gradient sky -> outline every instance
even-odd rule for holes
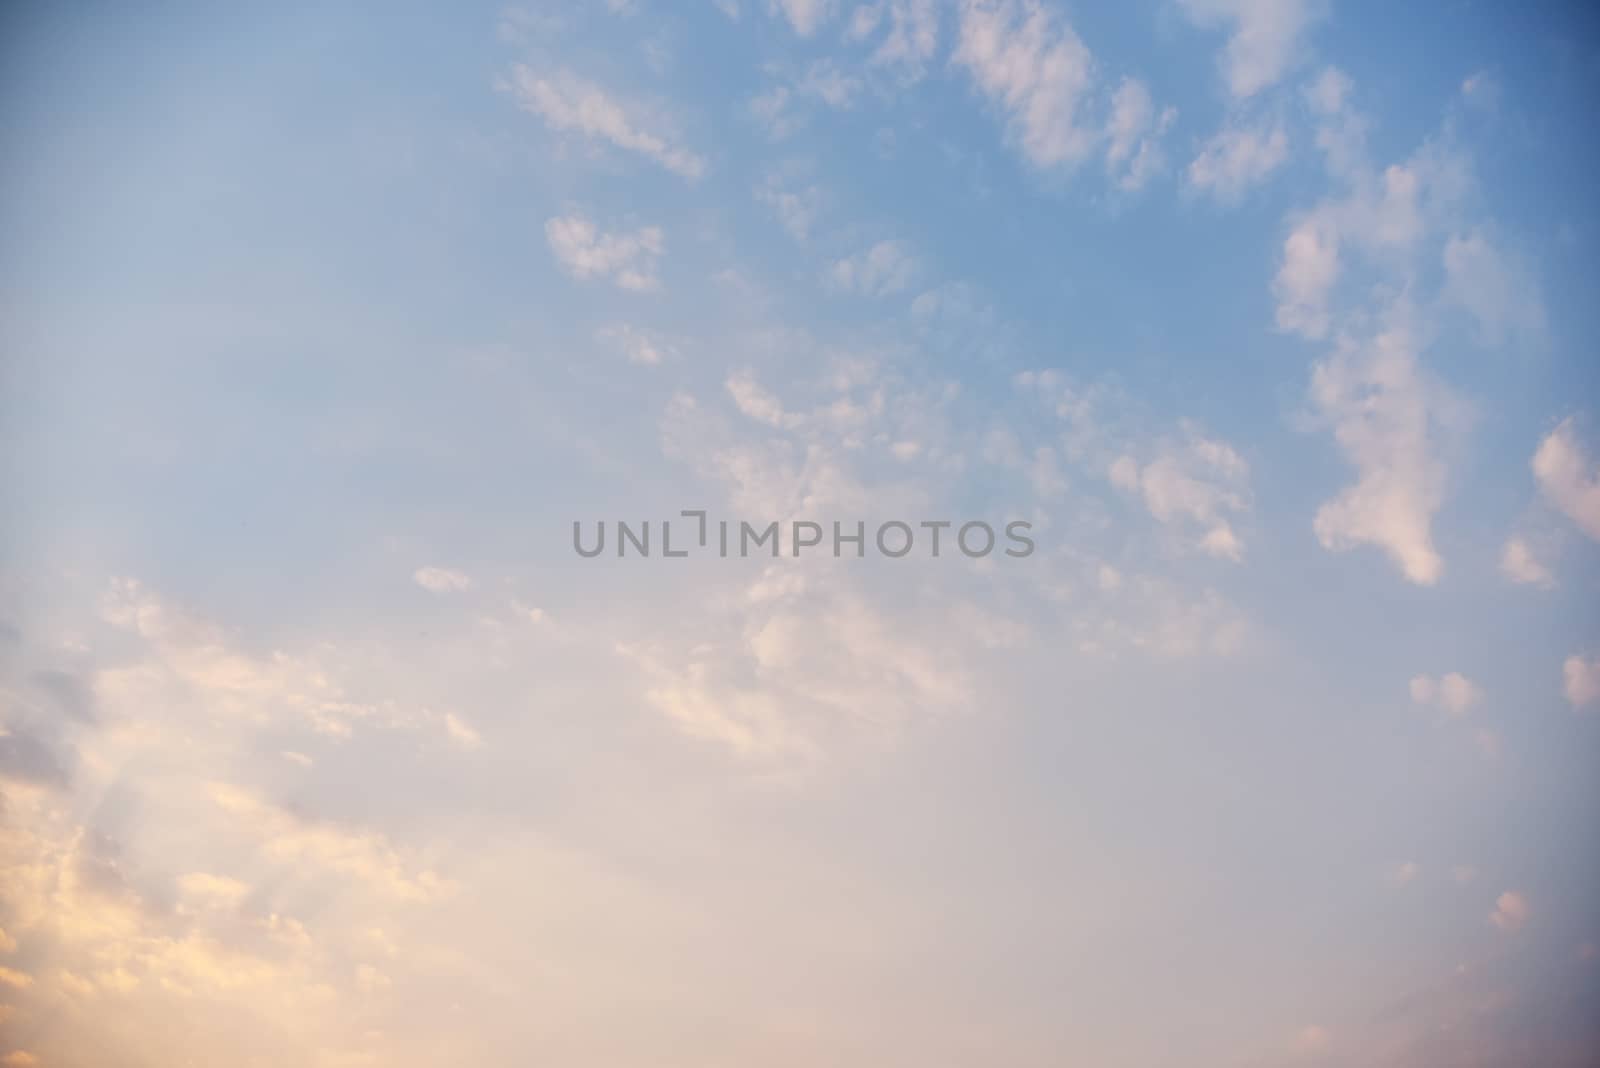
[[[564,4],[7,5],[0,36],[0,1066],[550,1065],[565,1068],[1005,1068],[1600,1065],[1600,301],[1599,19],[1578,4],[1011,0],[577,0]],[[1039,550],[1030,558],[579,559],[572,521],[663,520],[695,507],[735,521],[1030,520]]]

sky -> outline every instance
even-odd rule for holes
[[[1600,1065],[1600,303],[1599,17],[1582,5],[1281,0],[543,0],[523,6],[398,4],[8,5],[0,37],[0,1067],[560,1065],[566,1068],[1578,1067]],[[780,552],[721,555],[695,545],[691,513],[781,530]],[[1031,554],[967,554],[951,544],[963,523],[1027,523]],[[790,551],[796,522],[868,531],[864,552]],[[899,521],[915,539],[902,558],[877,550],[872,532]],[[651,554],[615,553],[619,521],[654,534]],[[613,538],[597,557],[575,552],[574,525]]]

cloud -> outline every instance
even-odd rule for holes
[[[1192,189],[1207,193],[1226,204],[1238,201],[1249,188],[1262,182],[1288,159],[1288,137],[1280,123],[1249,126],[1230,123],[1211,137],[1188,167],[1187,182]],[[1301,260],[1285,280],[1285,286],[1303,293],[1302,302],[1312,300],[1331,283],[1332,270],[1327,262],[1328,251],[1315,245],[1305,246],[1306,241],[1316,241],[1313,231],[1309,238],[1301,238],[1295,253]]]
[[[876,297],[891,295],[907,289],[918,272],[919,264],[902,243],[886,239],[857,254],[835,261],[828,272],[828,281],[840,290]]]
[[[661,335],[626,324],[610,324],[597,329],[595,336],[597,340],[620,351],[630,363],[643,366],[655,366],[677,355],[677,348],[672,342]]]
[[[421,866],[396,848],[385,836],[373,831],[348,829],[329,822],[310,819],[271,804],[242,787],[220,782],[211,785],[211,800],[232,819],[236,830],[259,841],[261,855],[279,866],[279,877],[311,882],[327,879],[349,880],[376,894],[407,902],[427,902],[452,893],[455,887],[431,869]]]
[[[1245,513],[1249,506],[1248,466],[1230,445],[1203,436],[1190,426],[1185,442],[1165,445],[1154,458],[1142,466],[1132,456],[1122,455],[1111,464],[1107,474],[1116,488],[1139,493],[1150,514],[1162,524],[1181,524],[1196,528],[1199,548],[1207,554],[1235,561],[1242,559],[1243,545],[1233,529],[1229,516]]]
[[[1496,898],[1495,909],[1489,917],[1495,926],[1508,933],[1513,933],[1521,929],[1530,917],[1531,911],[1529,904],[1522,892],[1508,891]]]
[[[1383,549],[1412,583],[1430,586],[1439,580],[1444,566],[1432,538],[1432,518],[1444,500],[1446,467],[1437,454],[1436,441],[1441,431],[1450,427],[1454,401],[1443,388],[1426,377],[1419,366],[1420,337],[1408,307],[1391,308],[1390,321],[1370,340],[1342,339],[1333,355],[1315,366],[1311,394],[1314,407],[1332,428],[1337,443],[1357,470],[1357,482],[1318,508],[1312,527],[1322,547],[1338,552],[1363,544]]]
[[[821,208],[821,190],[815,185],[805,185],[794,189],[780,174],[773,173],[768,175],[762,184],[756,187],[754,194],[758,202],[765,204],[773,210],[782,226],[794,240],[803,244],[808,240]]]
[[[1203,27],[1226,26],[1231,34],[1219,62],[1230,92],[1236,98],[1247,98],[1278,82],[1296,60],[1304,32],[1322,16],[1322,4],[1315,0],[1179,0],[1180,7],[1195,24]]]
[[[771,10],[782,15],[797,34],[803,37],[810,37],[832,16],[834,8],[833,0],[770,0]]]
[[[1542,494],[1551,505],[1570,519],[1591,539],[1600,540],[1600,465],[1588,453],[1578,438],[1574,419],[1570,417],[1561,422],[1540,444],[1530,464]]]
[[[1600,700],[1600,657],[1588,658],[1575,654],[1568,657],[1563,664],[1563,688],[1566,699],[1575,707],[1582,707]]]
[[[800,93],[820,99],[831,108],[842,110],[851,107],[864,86],[861,79],[840,69],[836,63],[830,60],[819,60],[812,64],[795,85]]]
[[[1466,310],[1477,323],[1480,336],[1486,344],[1497,345],[1512,333],[1536,333],[1544,327],[1544,313],[1537,289],[1527,272],[1516,265],[1479,230],[1449,238],[1442,253],[1447,278],[1444,297]]]
[[[435,566],[424,566],[414,571],[413,578],[417,585],[430,592],[438,594],[445,594],[465,591],[474,586],[470,576],[458,571]]]
[[[1315,339],[1326,337],[1330,325],[1329,296],[1340,272],[1339,229],[1325,213],[1312,212],[1298,222],[1285,239],[1280,266],[1272,286],[1277,302],[1276,321],[1280,329]]]
[[[185,899],[202,907],[216,907],[235,906],[249,894],[250,889],[248,885],[236,879],[204,872],[193,872],[181,876],[178,881],[179,890]]]
[[[1409,689],[1412,700],[1417,704],[1439,708],[1454,718],[1463,716],[1473,707],[1480,703],[1483,695],[1480,688],[1463,675],[1453,672],[1436,679],[1426,675],[1418,675],[1410,680]]]
[[[1078,163],[1093,150],[1099,132],[1080,113],[1094,81],[1093,58],[1072,28],[1035,0],[961,0],[959,36],[952,61],[966,69],[981,92],[1004,109],[1011,134],[1030,163],[1042,168]]]
[[[644,128],[642,118],[611,97],[600,87],[569,72],[559,71],[544,77],[523,64],[513,68],[510,88],[521,108],[543,118],[552,129],[604,140],[619,148],[643,155],[670,171],[686,178],[697,179],[705,172],[706,164],[702,157],[674,143],[664,135]]]
[[[482,743],[481,736],[477,730],[453,713],[446,713],[444,721],[447,733],[452,743],[463,749],[470,750],[478,748]]]
[[[1137,79],[1125,78],[1112,97],[1111,110],[1105,133],[1107,141],[1106,166],[1120,188],[1130,192],[1141,188],[1165,167],[1165,157],[1159,141],[1176,118],[1176,109],[1168,107],[1157,116],[1148,88]]]
[[[65,787],[69,781],[68,771],[52,746],[19,724],[8,726],[0,725],[0,781],[9,780],[40,786]]]
[[[545,230],[549,246],[568,273],[579,279],[606,278],[623,290],[646,292],[658,290],[657,263],[665,248],[665,239],[659,227],[649,226],[629,232],[601,233],[592,221],[579,214],[548,219]]]
[[[880,0],[858,5],[853,13],[847,33],[850,38],[860,40],[867,38],[886,21],[888,29],[869,59],[871,65],[897,67],[909,80],[920,76],[925,65],[933,56],[937,47],[939,27],[939,0]]]
[[[1421,865],[1414,861],[1407,861],[1395,866],[1390,873],[1390,880],[1395,886],[1403,887],[1414,883],[1422,874]]]
[[[1332,1036],[1327,1029],[1319,1025],[1307,1025],[1295,1035],[1292,1046],[1296,1053],[1303,1056],[1314,1056],[1324,1054],[1332,1045]]]
[[[1440,249],[1451,234],[1461,232],[1470,179],[1467,161],[1452,149],[1448,137],[1428,139],[1403,162],[1379,168],[1366,157],[1363,118],[1350,108],[1350,80],[1330,67],[1305,94],[1318,120],[1317,140],[1336,191],[1293,218],[1273,284],[1279,328],[1316,341],[1332,337],[1332,352],[1314,365],[1310,395],[1317,422],[1328,428],[1357,473],[1356,482],[1319,507],[1312,526],[1321,545],[1334,552],[1367,545],[1384,550],[1409,582],[1431,586],[1441,578],[1445,564],[1434,543],[1432,524],[1445,499],[1450,469],[1445,458],[1466,427],[1469,410],[1452,390],[1425,370],[1421,358],[1438,333],[1437,302],[1421,291],[1430,249]]]
[[[1518,536],[1512,536],[1504,545],[1500,561],[1500,571],[1514,582],[1548,589],[1554,587],[1554,577],[1551,571],[1539,560],[1526,540]]]

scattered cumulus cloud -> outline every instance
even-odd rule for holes
[[[558,71],[545,76],[520,63],[513,69],[510,88],[522,108],[541,117],[554,130],[574,133],[608,142],[618,148],[645,156],[670,171],[686,178],[697,179],[705,172],[706,164],[701,156],[673,142],[666,134],[647,129],[643,118],[615,99],[599,86],[567,71]]]
[[[1589,538],[1600,541],[1600,464],[1590,455],[1578,437],[1575,420],[1569,416],[1544,438],[1536,451],[1531,464],[1537,483],[1545,499],[1557,510],[1575,523]]]
[[[933,58],[939,40],[939,0],[879,0],[875,3],[860,3],[852,14],[847,30],[848,38],[859,41],[870,38],[882,27],[884,32],[869,60],[871,65],[895,68],[909,80],[920,77],[926,64]]]
[[[832,16],[835,6],[832,0],[771,0],[770,5],[772,11],[785,19],[796,33],[802,37],[811,37]]]
[[[804,243],[809,239],[821,209],[822,191],[814,184],[793,184],[780,174],[772,173],[755,190],[755,199],[771,209],[786,232],[797,242]]]
[[[1119,456],[1110,466],[1107,476],[1118,489],[1139,494],[1150,514],[1161,523],[1190,525],[1197,533],[1199,548],[1207,554],[1235,561],[1243,559],[1243,545],[1229,518],[1249,510],[1248,466],[1240,455],[1228,444],[1204,437],[1190,427],[1185,442],[1164,446],[1155,457],[1142,465],[1130,455]]]
[[[1165,167],[1165,156],[1159,141],[1176,119],[1176,109],[1168,107],[1157,114],[1149,89],[1139,79],[1125,78],[1114,94],[1106,130],[1106,167],[1120,189],[1131,192],[1141,188]]]
[[[417,585],[432,593],[441,594],[461,592],[472,588],[473,582],[469,576],[459,571],[435,566],[424,566],[414,572],[413,579]]]
[[[963,0],[960,7],[958,39],[953,62],[966,69],[981,93],[1005,111],[1009,131],[1027,160],[1041,168],[1079,162],[1092,151],[1099,133],[1082,113],[1094,80],[1093,57],[1069,24],[1036,0]]]
[[[1482,701],[1482,693],[1479,687],[1462,674],[1453,672],[1438,678],[1426,675],[1418,675],[1410,680],[1409,689],[1412,700],[1417,704],[1441,709],[1454,718],[1462,716]]]
[[[599,328],[595,335],[597,340],[619,352],[631,363],[643,366],[654,366],[678,355],[675,344],[657,333],[627,324],[609,324]]]
[[[1179,6],[1196,25],[1206,28],[1223,27],[1230,33],[1219,63],[1231,95],[1238,99],[1248,98],[1278,82],[1293,65],[1301,48],[1303,35],[1322,15],[1323,4],[1318,0],[1179,0]]]
[[[1552,572],[1538,557],[1526,539],[1520,536],[1513,536],[1507,540],[1502,550],[1500,565],[1501,572],[1514,582],[1548,589],[1554,587],[1554,577]]]
[[[1251,125],[1229,122],[1206,142],[1187,170],[1187,185],[1224,203],[1237,202],[1248,189],[1261,183],[1286,162],[1288,155],[1288,137],[1282,124],[1277,122]],[[1317,256],[1327,257],[1327,251],[1313,246],[1294,249],[1297,254],[1308,256],[1295,270],[1301,277],[1286,279],[1285,284],[1309,295],[1313,301],[1326,284],[1318,275]],[[1319,271],[1330,274],[1329,265],[1324,262]],[[1313,233],[1310,238],[1300,238],[1301,243],[1316,239]]]
[[[1495,926],[1506,933],[1515,933],[1525,925],[1531,914],[1531,908],[1523,893],[1515,891],[1507,891],[1499,896],[1495,903],[1495,908],[1489,917]]]
[[[564,269],[575,278],[586,280],[598,278],[609,280],[619,288],[636,292],[659,291],[658,262],[665,249],[665,238],[660,227],[647,226],[630,231],[602,232],[591,219],[577,214],[550,218],[545,227],[547,243]]]
[[[838,289],[867,296],[881,297],[901,292],[908,288],[918,273],[919,263],[901,242],[886,239],[857,254],[837,260],[830,266],[827,280]]]
[[[1575,654],[1568,657],[1563,664],[1563,688],[1566,699],[1575,707],[1583,707],[1600,700],[1600,657],[1588,657]]]
[[[1544,313],[1537,289],[1530,276],[1479,230],[1449,238],[1442,253],[1446,274],[1445,298],[1468,312],[1477,325],[1480,337],[1486,344],[1498,345],[1510,335],[1538,333],[1544,327]]]

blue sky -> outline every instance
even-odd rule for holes
[[[1123,5],[944,0],[563,3],[8,11],[0,50],[0,507],[0,1064],[1146,1065],[1591,1065],[1600,1046],[1600,858],[1592,843],[1600,737],[1600,419],[1596,407],[1595,18],[1577,7],[1181,0]],[[579,559],[572,522],[669,520],[688,507],[748,521],[1029,520],[1039,549],[1028,559]]]

